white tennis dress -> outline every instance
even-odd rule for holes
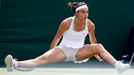
[[[85,28],[81,31],[75,31],[74,28],[74,24],[75,16],[69,18],[73,19],[72,20],[71,24],[68,30],[63,33],[63,37],[61,41],[61,42],[58,47],[62,49],[64,52],[66,56],[66,61],[70,61],[77,62],[76,58],[75,57],[76,54],[79,50],[81,48],[84,46],[85,39],[88,33],[88,26],[87,21],[86,19]]]

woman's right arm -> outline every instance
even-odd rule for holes
[[[54,48],[56,45],[57,47],[57,45],[63,34],[69,27],[69,21],[70,20],[66,19],[62,21],[55,36],[54,39],[53,39],[51,44],[50,49]]]

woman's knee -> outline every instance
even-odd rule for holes
[[[102,47],[104,46],[100,43],[98,43],[99,48],[100,47]]]
[[[85,49],[87,52],[88,54],[88,52],[93,54],[97,54],[99,52],[97,51],[98,47],[97,49],[98,44],[86,44],[85,47],[87,49]]]
[[[89,48],[93,48],[94,49],[99,48],[103,48],[103,45],[100,43],[96,43],[98,44],[87,44],[86,47]]]
[[[92,48],[92,49],[95,53],[99,53],[100,51],[104,50],[104,48],[102,44],[100,43],[96,43],[98,44],[91,44],[91,47],[90,45],[88,46]]]
[[[105,50],[104,46],[103,45],[99,43],[98,46],[100,51],[101,50]]]

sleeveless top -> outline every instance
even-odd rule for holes
[[[72,19],[71,24],[68,30],[63,33],[63,37],[60,44],[61,45],[68,47],[75,48],[79,48],[83,47],[85,40],[86,35],[87,37],[88,32],[88,28],[87,19],[85,23],[86,24],[83,30],[79,31],[75,31],[74,28],[74,24],[75,16],[71,17],[70,18]]]

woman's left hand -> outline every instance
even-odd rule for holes
[[[94,56],[96,57],[95,58],[99,61],[101,62],[104,61],[98,54]]]

